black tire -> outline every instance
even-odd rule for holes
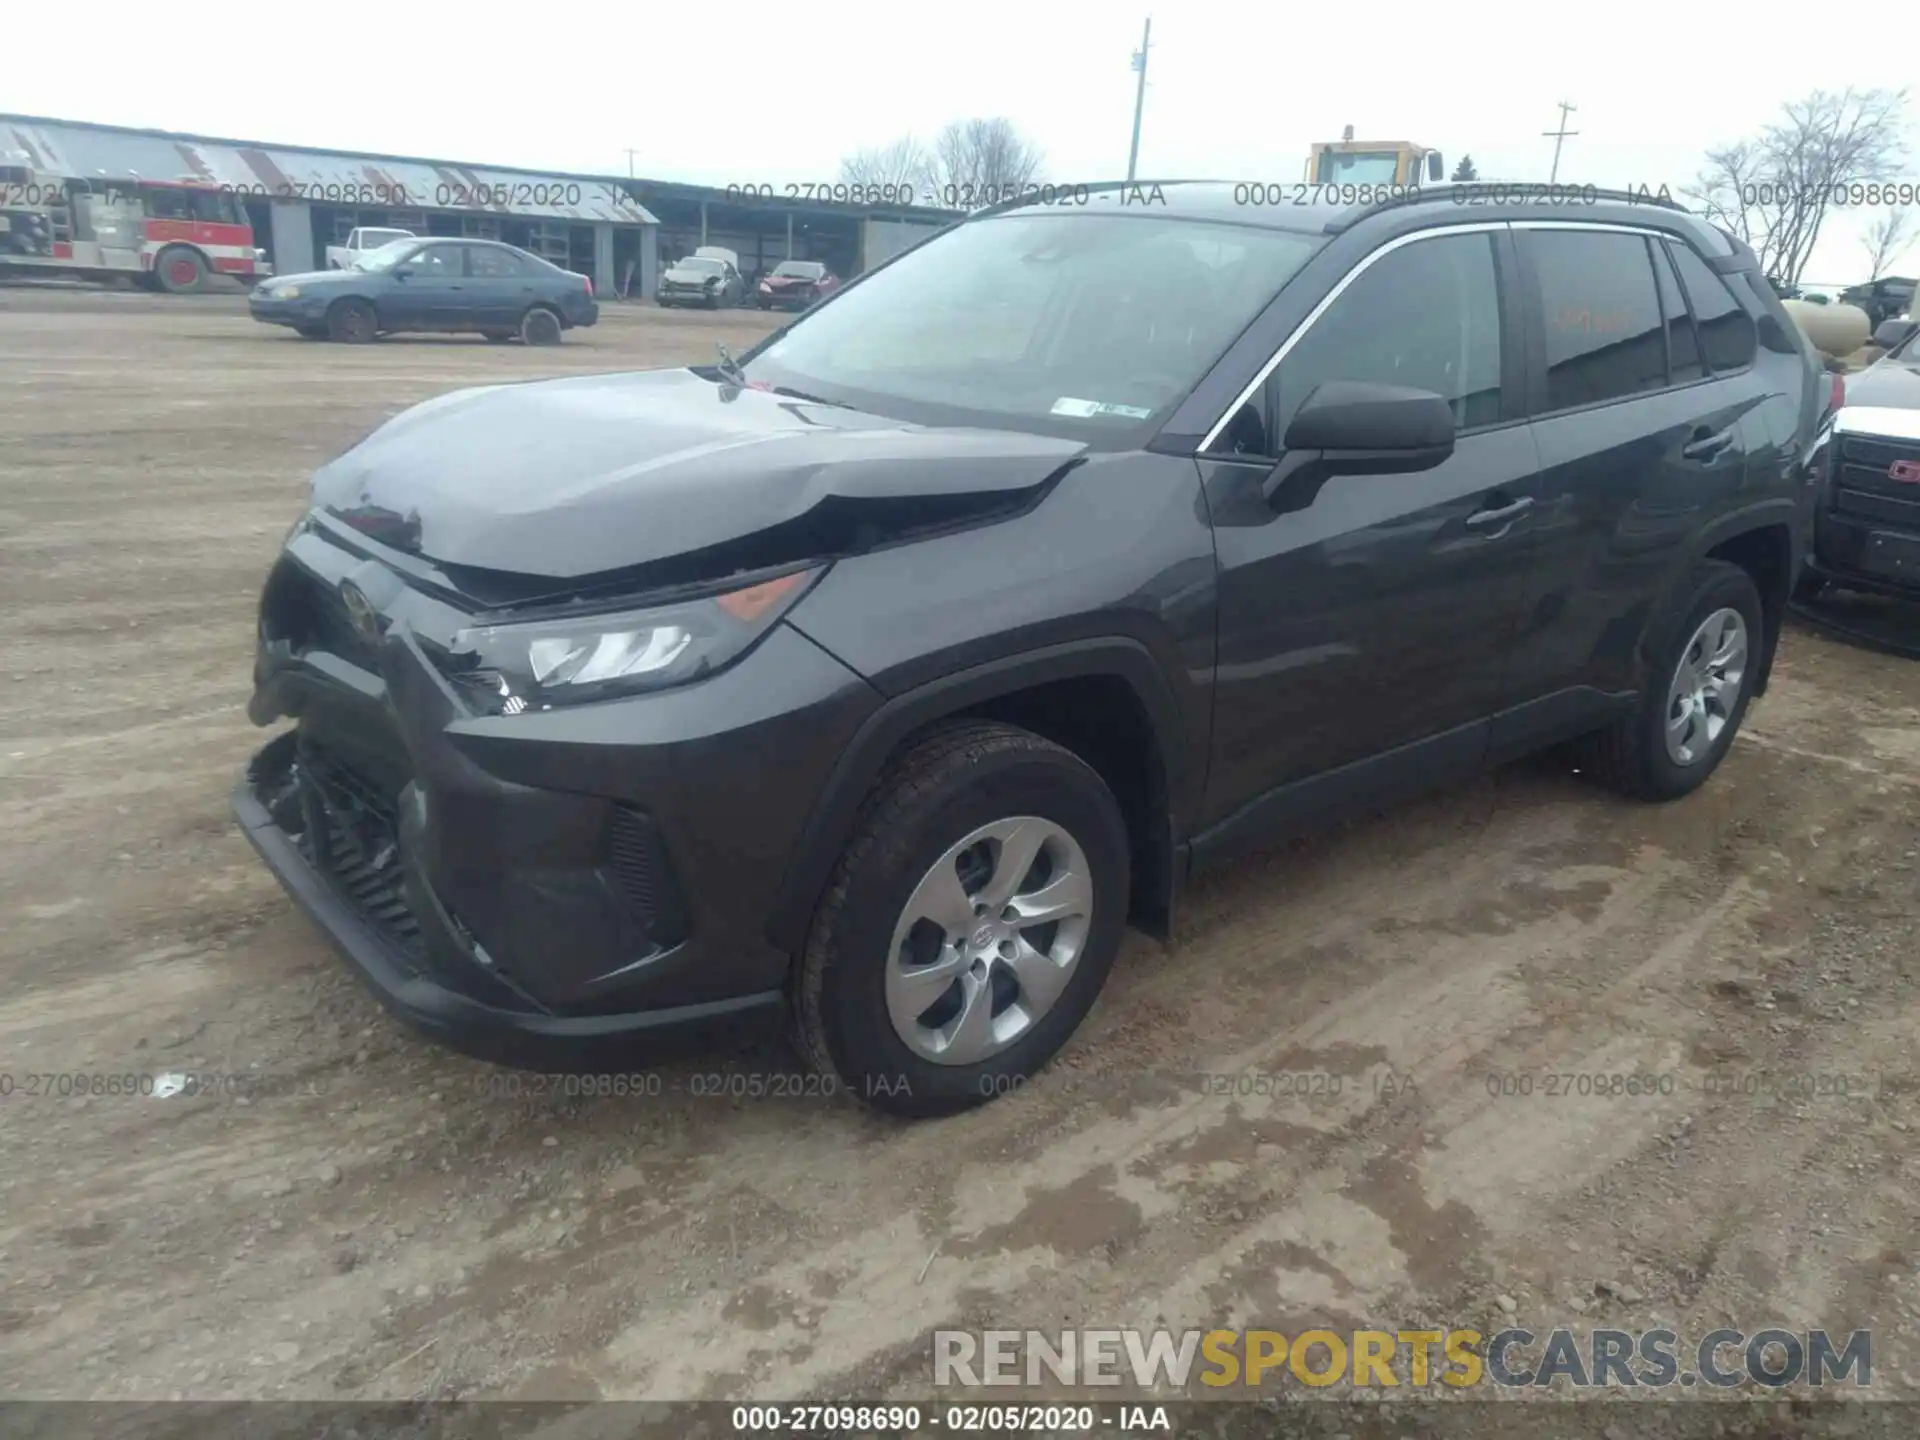
[[[770,302],[765,299],[756,299],[756,308],[764,312],[769,309]]]
[[[326,340],[330,334],[325,326],[296,326],[296,332],[300,337],[310,340]]]
[[[327,311],[327,332],[330,339],[340,342],[354,344],[369,343],[376,339],[378,333],[377,318],[371,305],[362,300],[349,298],[335,302]]]
[[[551,309],[544,306],[534,306],[528,310],[522,318],[519,329],[520,339],[527,345],[548,345],[561,343],[562,327],[559,316]]]
[[[190,246],[174,245],[162,249],[156,257],[153,274],[158,284],[167,292],[177,294],[196,293],[203,289],[206,282],[208,271],[204,256]]]
[[[814,917],[795,980],[795,1044],[811,1066],[872,1107],[911,1118],[958,1113],[1015,1088],[1056,1054],[1091,1008],[1119,950],[1129,890],[1129,847],[1124,818],[1113,795],[1099,775],[1074,754],[1030,732],[989,721],[960,721],[936,727],[891,759],[871,791]],[[972,1065],[938,1064],[913,1053],[892,1026],[885,995],[885,973],[894,927],[921,878],[942,853],[980,825],[1017,815],[1035,815],[1065,829],[1086,855],[1093,893],[1089,927],[1073,973],[1051,1007],[1014,1044]]]
[[[1594,778],[1629,797],[1651,801],[1673,800],[1694,791],[1715,771],[1733,741],[1751,699],[1766,636],[1761,597],[1749,572],[1726,561],[1705,561],[1693,572],[1685,601],[1650,658],[1645,690],[1635,710],[1605,729],[1574,742],[1575,763]],[[1746,627],[1748,648],[1740,688],[1723,730],[1694,762],[1680,765],[1668,753],[1665,739],[1670,686],[1686,650],[1706,618],[1724,607],[1737,611]]]
[[[716,310],[720,309],[722,297],[717,291],[708,296],[706,302],[707,307],[711,310]]]

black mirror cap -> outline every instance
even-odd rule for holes
[[[1438,394],[1418,389],[1374,383],[1337,380],[1322,383],[1307,398],[1289,424],[1284,441],[1286,451],[1321,451],[1332,462],[1343,452],[1382,457],[1402,453],[1410,459],[1440,450],[1442,459],[1452,451],[1456,428],[1451,405]]]
[[[1890,318],[1882,321],[1875,330],[1871,342],[1883,350],[1892,351],[1910,339],[1920,327],[1920,322],[1913,319]]]

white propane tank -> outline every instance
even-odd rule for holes
[[[1841,304],[1821,305],[1790,299],[1782,302],[1783,307],[1817,350],[1828,357],[1843,358],[1853,354],[1866,344],[1872,332],[1866,313],[1857,306]]]

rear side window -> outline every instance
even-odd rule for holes
[[[1665,244],[1653,243],[1652,249],[1663,315],[1667,326],[1671,383],[1679,385],[1702,379],[1705,374],[1696,331],[1684,297],[1679,290]]]
[[[1526,233],[1544,308],[1548,410],[1562,410],[1625,398],[1662,389],[1668,384],[1665,324],[1646,240],[1639,235],[1609,232],[1540,230]]]
[[[1698,326],[1705,362],[1715,373],[1741,369],[1753,363],[1758,345],[1754,323],[1724,282],[1687,245],[1671,242],[1668,246]]]

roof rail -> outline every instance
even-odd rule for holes
[[[1333,234],[1341,232],[1369,216],[1395,208],[1447,197],[1450,191],[1486,193],[1491,206],[1568,205],[1570,196],[1579,204],[1603,201],[1649,206],[1688,215],[1694,214],[1673,198],[1652,191],[1610,188],[1572,182],[1551,184],[1535,181],[1443,181],[1423,186],[1406,186],[1405,193],[1348,208],[1327,223],[1324,233]]]

